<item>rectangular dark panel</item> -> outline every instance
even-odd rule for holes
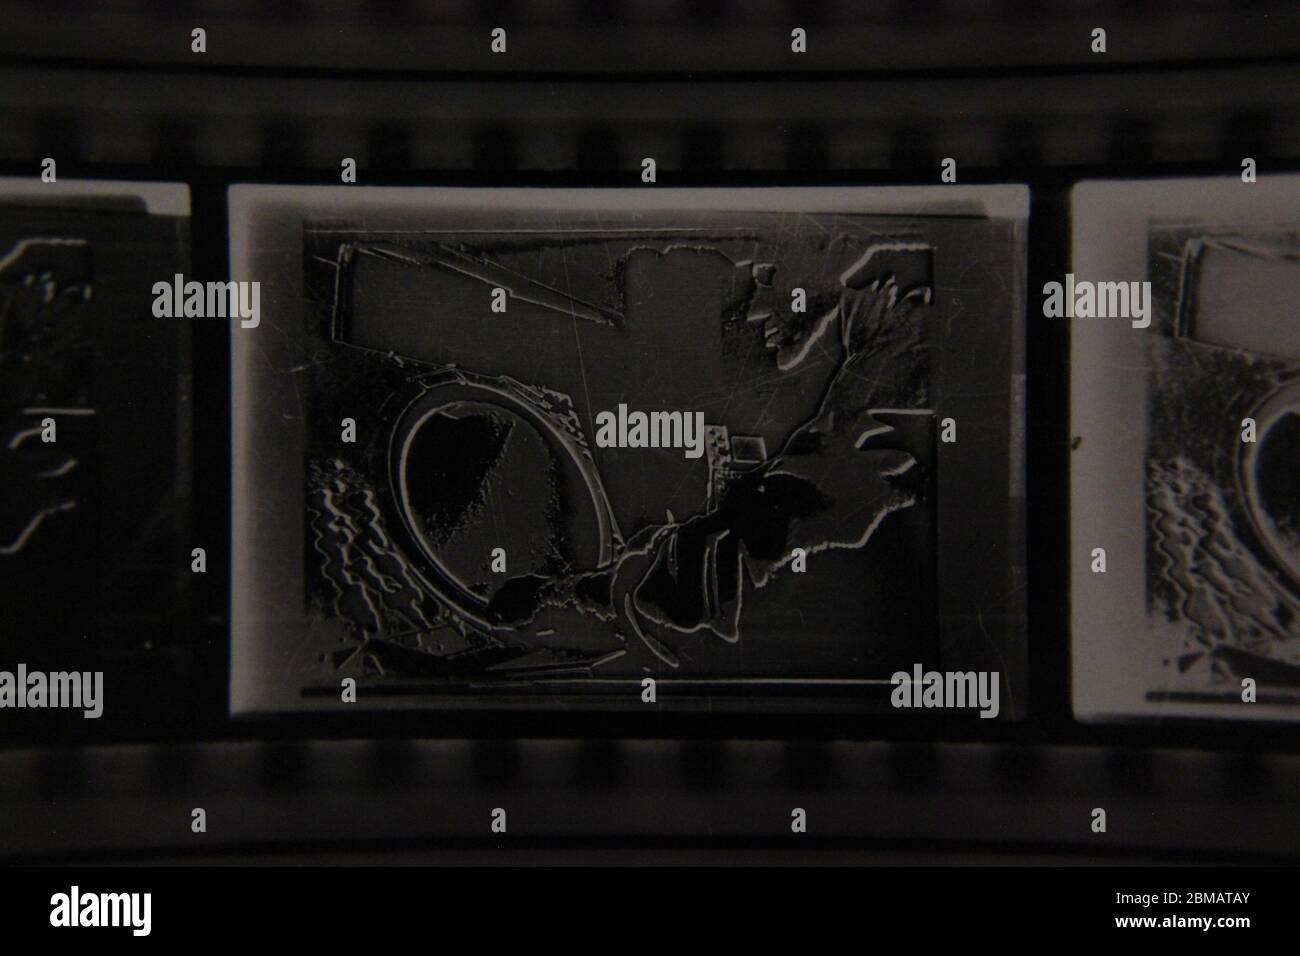
[[[932,190],[579,191],[371,190],[293,190],[235,188],[235,278],[263,280],[263,325],[234,333],[236,462],[233,702],[236,710],[341,707],[348,677],[367,706],[642,706],[643,679],[655,677],[659,707],[888,710],[892,674],[922,669],[999,671],[1006,712],[1023,706],[1023,632],[1012,576],[1020,561],[1019,476],[1013,473],[1024,225],[951,192],[942,215],[920,215]],[[262,510],[272,500],[289,510],[271,526]]]

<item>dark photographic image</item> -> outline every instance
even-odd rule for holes
[[[1078,429],[1084,444],[1107,433],[1099,421],[1109,418],[1112,435],[1097,453],[1077,456],[1076,514],[1099,510],[1087,489],[1106,485],[1127,488],[1125,507],[1143,520],[1114,538],[1104,526],[1119,519],[1098,516],[1076,542],[1076,582],[1085,595],[1097,585],[1089,549],[1110,540],[1107,574],[1121,573],[1126,600],[1103,612],[1086,599],[1076,606],[1076,708],[1091,715],[1185,713],[1244,719],[1295,719],[1300,698],[1300,363],[1295,306],[1300,288],[1300,226],[1285,201],[1295,190],[1295,180],[1265,178],[1245,193],[1231,180],[1130,184],[1086,184],[1075,191],[1080,231],[1100,224],[1143,241],[1152,304],[1149,329],[1104,319],[1076,320],[1075,408],[1095,417],[1097,431]],[[1124,681],[1085,658],[1115,654],[1129,663]],[[1142,267],[1134,255],[1105,262],[1111,274],[1125,275]],[[1088,251],[1076,272],[1097,271],[1103,261]],[[1243,700],[1243,680],[1252,682],[1255,700]]]
[[[178,706],[189,655],[185,606],[188,505],[188,339],[184,326],[156,321],[151,311],[153,281],[187,268],[189,197],[187,187],[169,184],[69,182],[47,184],[34,180],[0,179],[0,483],[0,629],[5,634],[6,671],[20,664],[34,672],[101,672],[118,700],[99,729],[147,724],[151,707]],[[45,714],[9,710],[0,726],[1,738],[29,741]]]
[[[253,539],[233,560],[251,587],[235,589],[235,709],[342,707],[341,681],[351,676],[367,706],[542,706],[565,699],[637,707],[648,675],[667,706],[887,708],[891,674],[912,669],[1000,669],[1008,715],[1023,698],[1023,618],[1013,593],[1020,555],[1020,331],[1024,193],[1003,186],[926,216],[889,210],[941,206],[926,190],[678,191],[657,194],[659,208],[620,192],[379,191],[366,208],[364,191],[236,188],[232,195],[249,275],[303,278],[262,284],[262,325],[233,333],[241,481],[234,507]],[[980,532],[988,562],[945,542]],[[301,513],[266,517],[263,501],[301,500]],[[261,589],[270,563],[293,584]],[[293,264],[280,237],[293,231],[302,250]],[[961,503],[970,494],[986,502],[978,517]]]
[[[1286,892],[1300,849],[1300,5],[1293,0],[1049,3],[792,0],[297,0],[275,3],[0,0],[0,864],[27,869],[0,901],[5,942],[34,931],[95,949],[112,934],[229,947],[279,927],[301,948],[355,949],[445,924],[445,895],[418,868],[456,868],[452,919],[497,938],[581,921],[595,939],[662,898],[674,916],[719,916],[717,880],[762,867],[764,915],[917,949],[1184,929],[1230,948],[1291,924]],[[565,871],[618,866],[633,894],[591,913],[590,894]],[[835,866],[875,869],[851,905],[801,872]]]

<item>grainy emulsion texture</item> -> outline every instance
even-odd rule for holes
[[[277,365],[301,408],[301,600],[289,691],[321,703],[351,676],[378,702],[414,706],[500,697],[532,703],[575,695],[617,703],[647,674],[680,683],[685,701],[722,698],[879,706],[890,674],[918,662],[938,667],[973,608],[974,588],[960,584],[941,602],[938,583],[972,555],[940,549],[941,530],[958,519],[957,481],[986,495],[1002,560],[1016,553],[1011,495],[1016,256],[1023,254],[1017,224],[1001,218],[777,211],[601,208],[555,210],[461,203],[437,215],[408,215],[399,228],[374,228],[372,216],[339,217],[309,204],[295,215],[301,241],[302,289],[269,293],[299,361]],[[1016,624],[1008,614],[983,639],[991,659],[1016,657]],[[940,442],[940,422],[955,415],[968,444]],[[975,371],[965,356],[983,349],[990,364]],[[981,463],[963,469],[960,447]]]

